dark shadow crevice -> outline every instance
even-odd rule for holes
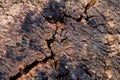
[[[33,67],[37,66],[39,62],[38,61],[34,61],[32,64],[28,65],[22,70],[18,71],[20,72],[18,73],[14,76],[9,79],[10,80],[16,80],[23,75],[27,74]]]

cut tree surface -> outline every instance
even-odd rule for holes
[[[2,0],[0,3],[0,80],[119,80],[120,78],[120,0]]]

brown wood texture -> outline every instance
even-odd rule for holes
[[[0,2],[0,80],[119,80],[120,78],[120,0],[4,0]]]

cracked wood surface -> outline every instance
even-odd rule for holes
[[[16,1],[12,0],[7,0],[5,1],[0,1],[0,61],[0,80],[25,80],[23,79],[30,80],[119,80],[120,78],[120,38],[120,9],[119,0],[61,0],[38,0],[33,1],[29,0],[20,0]]]

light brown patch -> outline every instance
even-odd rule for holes
[[[112,78],[113,73],[112,70],[106,70],[105,73],[108,77],[109,79]]]
[[[108,24],[110,28],[114,28],[115,26],[115,25],[114,21],[108,21]]]
[[[54,30],[56,30],[56,28],[55,24],[48,23],[48,26]]]
[[[56,24],[57,27],[59,28],[63,28],[64,26],[64,24],[58,21]]]
[[[2,35],[0,35],[0,45],[3,41],[4,36]]]

